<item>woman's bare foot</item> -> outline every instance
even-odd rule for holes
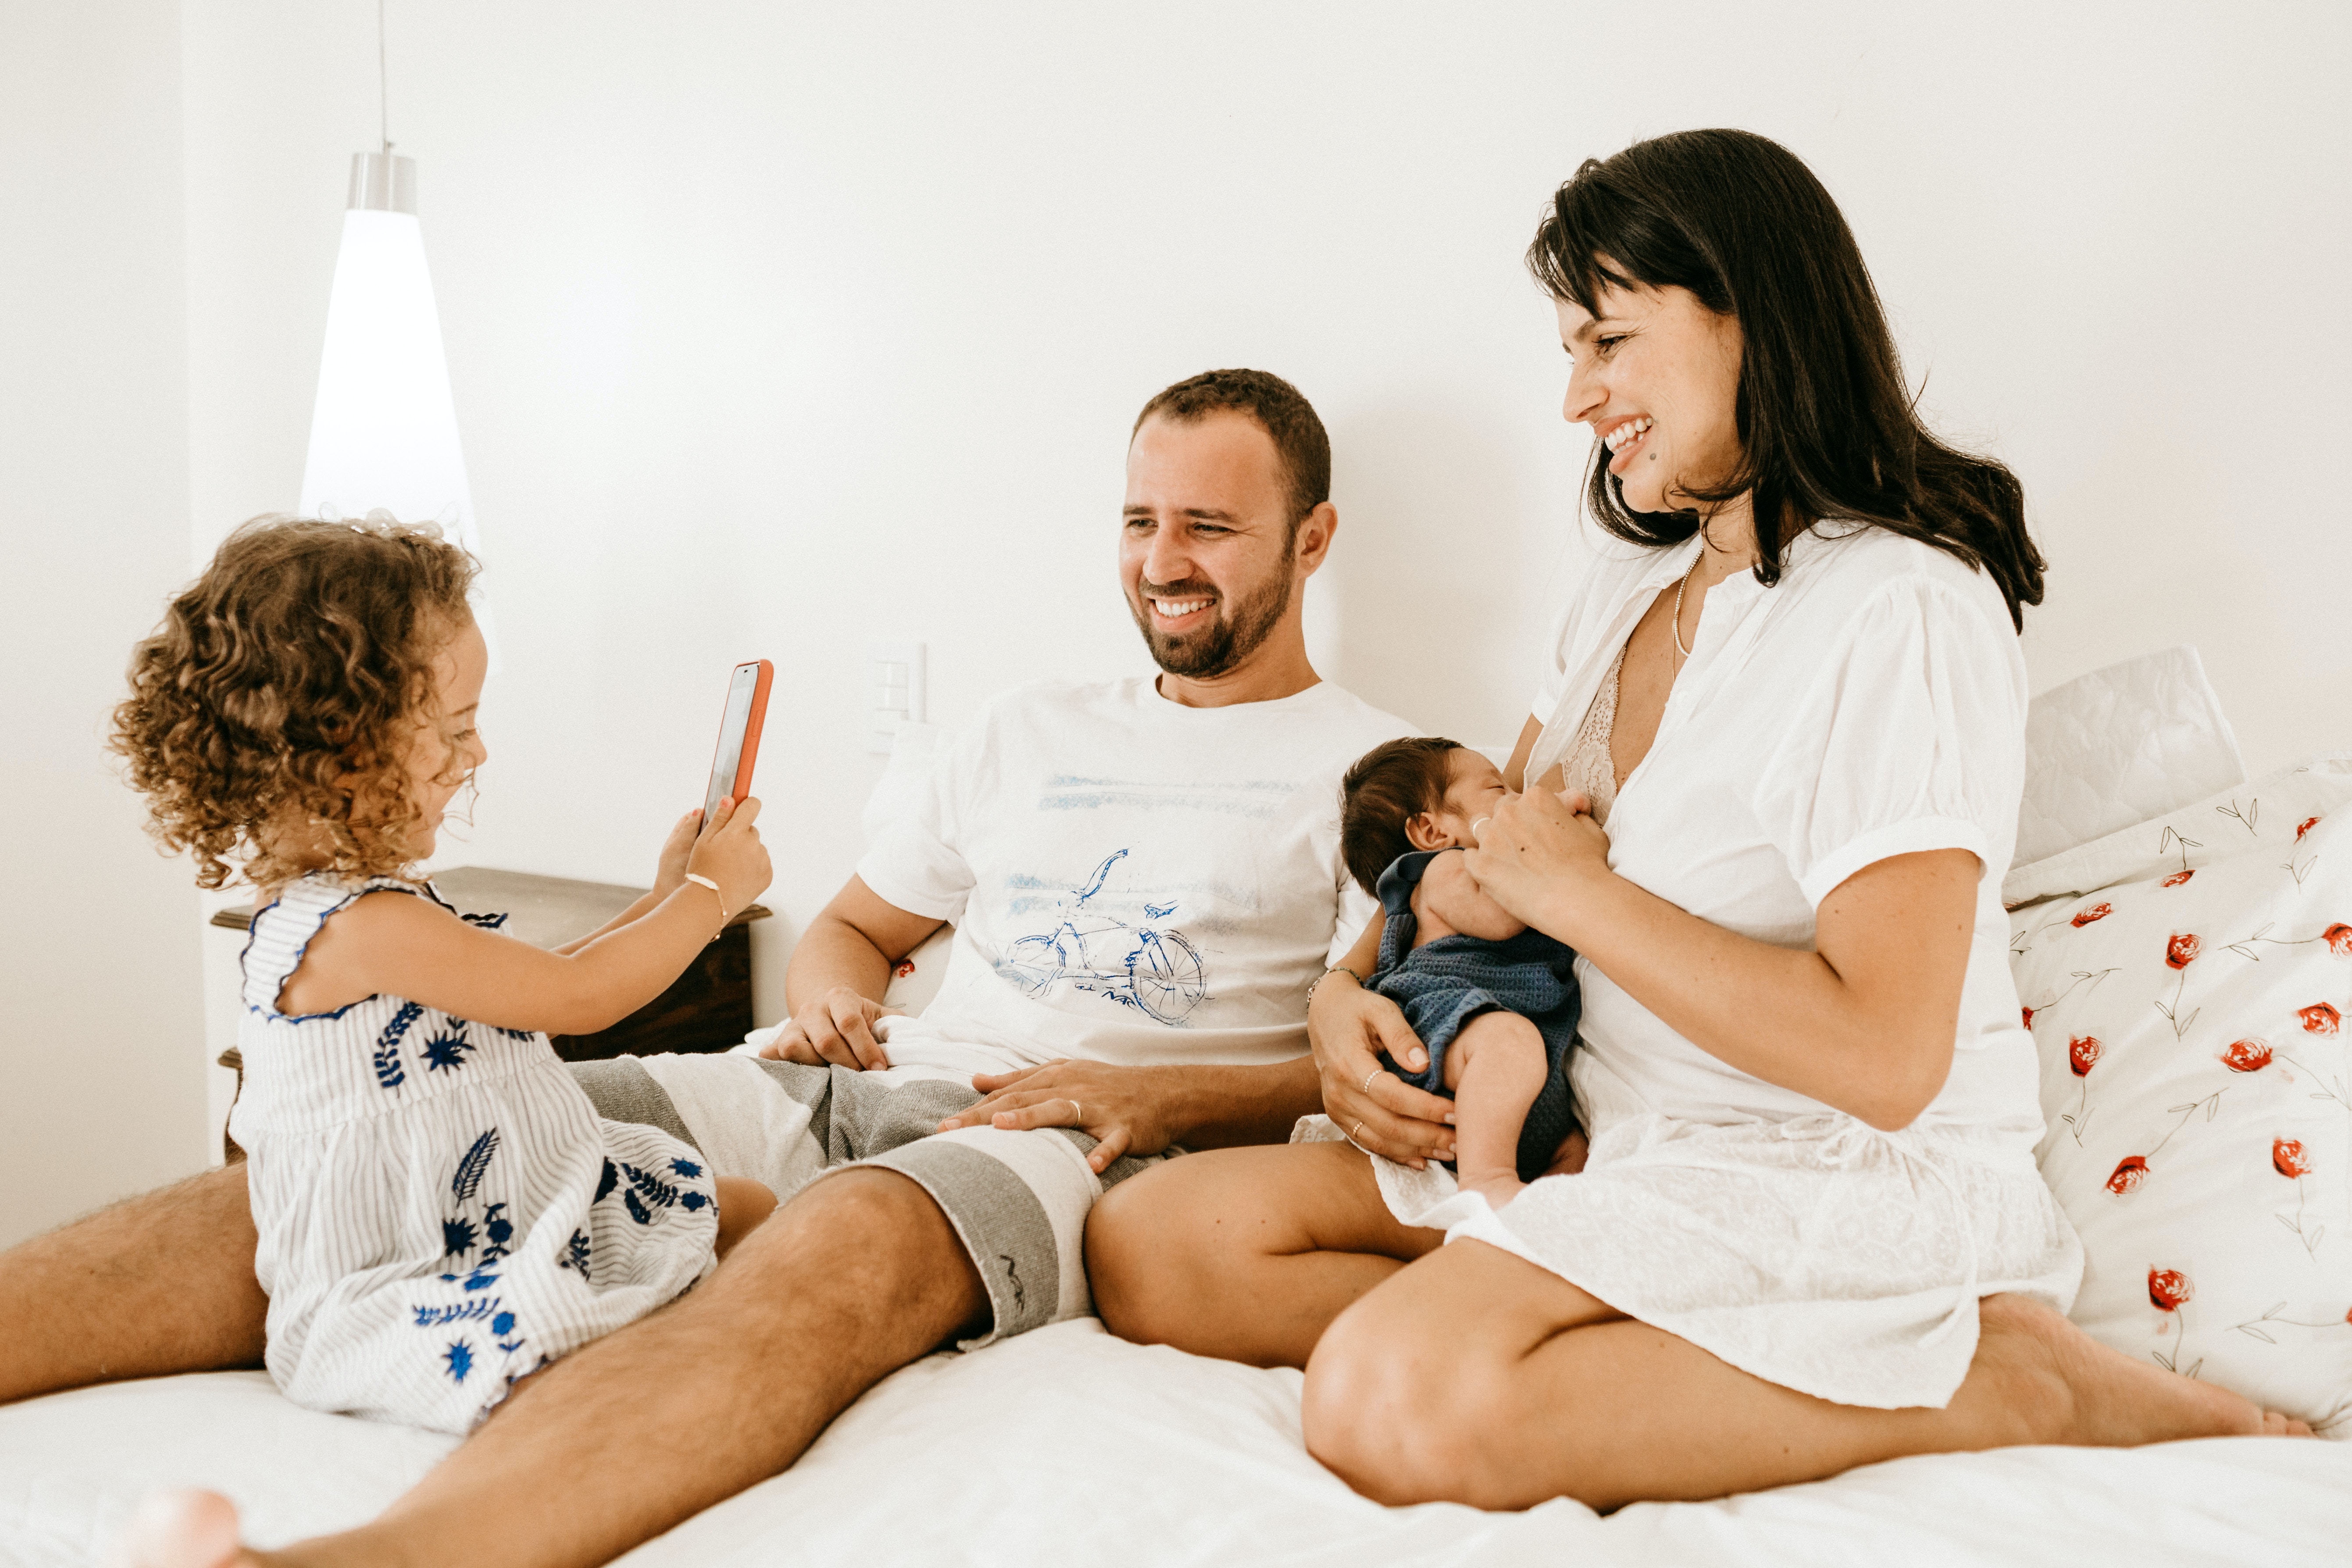
[[[226,1497],[208,1491],[187,1489],[153,1494],[140,1505],[123,1535],[117,1557],[123,1568],[247,1568],[261,1561],[242,1549],[236,1507]]]
[[[1979,1367],[1992,1374],[1994,1389],[2012,1415],[2023,1421],[2028,1431],[2011,1441],[2118,1447],[2213,1436],[2311,1436],[2307,1425],[2268,1411],[2227,1390],[2140,1363],[2095,1341],[2054,1310],[2021,1295],[1989,1296],[1980,1304]]]

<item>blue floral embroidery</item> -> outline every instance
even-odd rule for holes
[[[608,1158],[604,1161],[599,1184],[591,1204],[603,1201],[615,1187],[620,1178],[613,1162]]]
[[[472,1369],[474,1358],[469,1343],[461,1340],[451,1343],[444,1353],[448,1373],[456,1383],[462,1384]]]
[[[491,1331],[496,1336],[504,1337],[512,1333],[515,1322],[515,1315],[509,1311],[501,1311],[491,1319]]]
[[[679,1205],[689,1212],[698,1211],[710,1201],[701,1193],[688,1191],[681,1194],[678,1200]]]
[[[498,1130],[494,1127],[478,1137],[457,1165],[452,1182],[452,1191],[459,1202],[468,1201],[475,1196],[497,1148],[499,1138]]]
[[[674,1159],[669,1165],[675,1174],[688,1179],[698,1178],[703,1173],[701,1165],[693,1162],[681,1159]]]
[[[574,1230],[566,1246],[566,1255],[558,1260],[559,1267],[575,1269],[584,1279],[590,1278],[591,1239],[583,1231]]]
[[[406,1002],[396,1011],[381,1034],[373,1057],[373,1066],[381,1088],[388,1091],[395,1089],[404,1082],[405,1073],[398,1050],[399,1041],[425,1010],[419,1003]]]
[[[437,1035],[425,1045],[422,1052],[430,1070],[442,1070],[461,1068],[464,1064],[465,1054],[477,1048],[462,1030]]]
[[[486,1267],[478,1267],[463,1280],[463,1288],[469,1292],[484,1289],[497,1283],[499,1277]]]
[[[674,1206],[678,1197],[677,1188],[633,1165],[624,1163],[622,1169],[635,1190],[649,1204],[664,1207]]]
[[[483,1252],[481,1262],[485,1264],[508,1255],[510,1249],[508,1245],[513,1235],[513,1226],[504,1215],[503,1212],[507,1206],[504,1203],[496,1203],[489,1205],[485,1215],[485,1233],[489,1244]]]
[[[641,1226],[650,1226],[653,1217],[634,1189],[623,1193],[625,1206],[631,1217]]]
[[[463,1217],[445,1219],[443,1226],[446,1256],[463,1258],[476,1245],[477,1236],[472,1222]]]
[[[478,1321],[501,1312],[502,1303],[497,1297],[439,1307],[415,1306],[412,1308],[416,1329],[427,1329],[461,1321]]]
[[[510,916],[506,912],[488,913],[461,913],[458,917],[467,923],[487,930],[500,930]]]

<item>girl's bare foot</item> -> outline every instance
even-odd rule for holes
[[[1995,1385],[2008,1408],[2027,1428],[2011,1441],[2122,1447],[2194,1437],[2261,1435],[2310,1436],[2308,1425],[2269,1411],[2221,1388],[2140,1363],[2092,1339],[2062,1315],[2021,1295],[1995,1295],[1981,1301],[1979,1363],[1994,1374]]]
[[[226,1498],[210,1491],[185,1489],[153,1494],[140,1505],[123,1536],[117,1557],[123,1568],[247,1568],[260,1561],[242,1549],[236,1508]]]

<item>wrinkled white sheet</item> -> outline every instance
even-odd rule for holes
[[[1604,1519],[1565,1500],[1515,1516],[1446,1505],[1388,1510],[1357,1497],[1305,1454],[1298,1439],[1297,1373],[1267,1372],[1120,1342],[1089,1319],[1046,1329],[970,1356],[929,1357],[884,1382],[839,1419],[795,1468],[695,1519],[623,1560],[633,1568],[747,1568],[774,1564],[1118,1563],[1125,1568],[1292,1563],[1357,1568],[1383,1563],[1538,1563],[1583,1565],[1959,1565],[1997,1568],[2342,1563],[2352,1558],[2352,1445],[2264,1438],[2192,1442],[2130,1451],[2039,1448],[1895,1460],[1821,1483],[1706,1504],[1638,1505]],[[0,1563],[36,1565],[98,1563],[137,1498],[162,1485],[209,1485],[239,1500],[257,1544],[269,1545],[370,1518],[446,1452],[450,1438],[294,1409],[256,1372],[104,1386],[0,1410]]]

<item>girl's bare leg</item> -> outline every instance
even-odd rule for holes
[[[1543,1088],[1549,1067],[1542,1032],[1526,1017],[1498,1010],[1479,1015],[1465,1026],[1445,1051],[1444,1081],[1454,1091],[1457,1128],[1457,1181],[1463,1189],[1482,1193],[1491,1207],[1501,1209],[1526,1185],[1517,1176],[1517,1146],[1528,1111]]]
[[[2195,1436],[2308,1432],[2225,1391],[2141,1364],[2091,1340],[2057,1313],[2017,1296],[1989,1297],[1981,1305],[1982,1334],[1969,1374],[1946,1408],[1871,1409],[1834,1405],[1764,1382],[1668,1333],[1626,1318],[1557,1276],[1495,1247],[1465,1240],[1403,1269],[1335,1321],[1308,1364],[1302,1420],[1309,1450],[1364,1495],[1391,1504],[1445,1500],[1492,1509],[1522,1509],[1563,1494],[1604,1510],[1635,1500],[1698,1500],[1822,1478],[1896,1456],[2041,1443],[2120,1446]]]
[[[719,1207],[719,1227],[715,1244],[716,1254],[723,1259],[736,1245],[768,1218],[778,1206],[774,1193],[761,1183],[748,1178],[719,1176],[714,1178]]]
[[[261,1364],[268,1301],[252,1273],[257,1240],[248,1205],[245,1165],[240,1163],[124,1202],[0,1254],[0,1322],[8,1326],[0,1346],[0,1403],[107,1381]]]
[[[1087,1231],[1087,1257],[1094,1303],[1108,1327],[1127,1339],[1262,1366],[1302,1366],[1332,1319],[1411,1259],[1440,1247],[1442,1232],[1401,1225],[1388,1212],[1365,1154],[1345,1142],[1215,1150],[1169,1162],[1113,1188],[1094,1206]]]

